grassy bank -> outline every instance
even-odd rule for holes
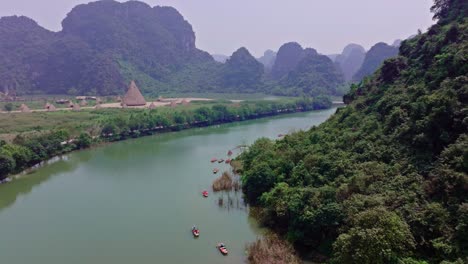
[[[297,100],[265,101],[249,101],[238,103],[233,103],[225,101],[207,102],[171,108],[147,109],[104,109],[75,112],[64,111],[58,112],[8,114],[0,115],[0,132],[10,137],[8,142],[0,139],[0,180],[12,174],[55,156],[75,150],[87,148],[97,143],[115,141],[178,130],[253,119],[289,113],[322,109],[331,107],[331,102],[325,99],[315,100],[304,98]]]

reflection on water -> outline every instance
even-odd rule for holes
[[[36,187],[50,179],[52,177],[64,173],[72,171],[77,167],[80,162],[85,162],[89,160],[85,157],[91,155],[83,155],[83,158],[77,158],[76,156],[72,159],[65,155],[63,156],[59,156],[47,161],[41,163],[31,168],[18,175],[14,176],[15,180],[7,184],[0,185],[0,211],[12,205],[18,198],[31,192]]]

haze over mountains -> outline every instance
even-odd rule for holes
[[[384,59],[397,53],[381,47],[371,49],[364,60],[363,49],[356,45],[347,47],[334,61],[310,48],[303,49],[298,43],[288,43],[282,46],[277,53],[273,51],[267,51],[263,57],[255,59],[246,48],[241,48],[230,57],[224,56],[213,56],[195,47],[195,34],[193,28],[176,9],[169,7],[152,7],[144,3],[136,1],[121,3],[111,0],[94,2],[77,6],[67,16],[62,23],[63,30],[59,32],[52,32],[43,28],[27,17],[5,17],[0,19],[0,91],[12,94],[94,94],[105,95],[122,93],[130,80],[136,80],[143,92],[154,95],[171,92],[263,92],[284,95],[340,95],[337,87],[352,79],[358,81],[378,68]],[[362,60],[364,69],[359,69]],[[351,77],[359,71],[358,77]],[[223,64],[216,61],[227,61]]]

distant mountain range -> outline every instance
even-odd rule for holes
[[[135,80],[143,93],[155,95],[170,92],[260,92],[287,95],[316,95],[321,94],[340,95],[336,88],[351,80],[359,81],[361,77],[372,73],[387,58],[396,54],[393,47],[378,47],[365,54],[363,48],[354,44],[348,46],[333,60],[310,48],[303,48],[296,42],[285,43],[277,52],[268,49],[261,58],[255,59],[246,48],[241,48],[231,55],[211,55],[195,46],[195,34],[192,27],[177,10],[171,7],[152,7],[142,2],[132,1],[121,3],[111,0],[106,0],[75,6],[62,23],[62,32],[52,32],[43,28],[30,18],[16,16],[0,18],[0,91],[7,94],[66,94],[101,95],[122,94],[130,81]]]
[[[218,62],[223,63],[225,63],[229,58],[230,57],[225,55],[219,54],[212,54],[213,59]]]
[[[391,57],[394,57],[398,55],[399,47],[391,46],[385,43],[381,42],[373,46],[365,55],[362,65],[356,73],[352,76],[352,81],[357,82],[361,81],[364,77],[369,76],[375,72],[382,64],[385,60]]]
[[[277,53],[271,50],[266,50],[268,51],[265,51],[263,56],[257,59],[258,61],[264,65],[266,71],[271,71],[272,68],[276,60],[277,54]]]

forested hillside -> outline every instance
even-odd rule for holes
[[[426,32],[402,42],[399,56],[385,61],[383,65],[372,77],[353,87],[345,99],[348,104],[323,124],[308,131],[293,133],[278,141],[260,139],[239,157],[243,164],[243,190],[248,201],[259,208],[257,215],[264,224],[272,228],[294,243],[302,252],[312,256],[316,262],[345,263],[420,263],[468,263],[468,118],[468,59],[468,2],[461,0],[436,0],[432,10],[439,21]]]

